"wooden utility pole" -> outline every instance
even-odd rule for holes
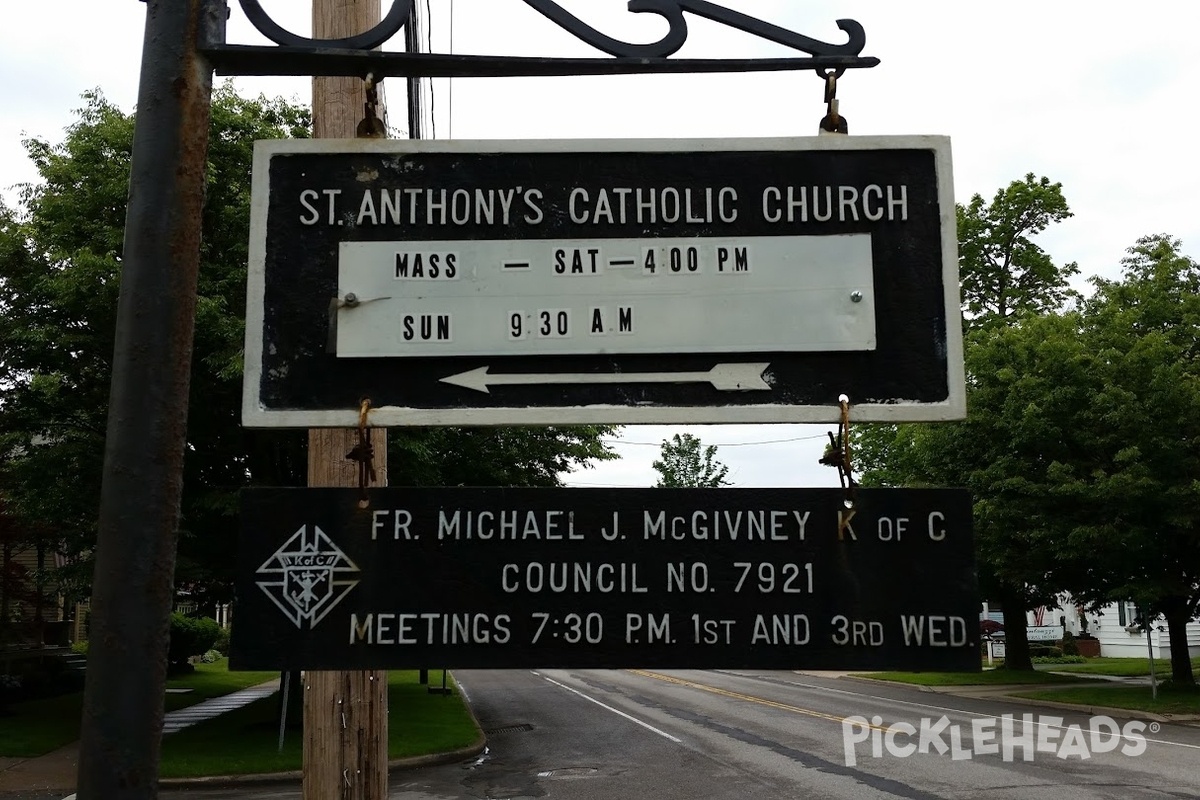
[[[384,800],[387,796],[387,672],[377,670],[349,672],[307,671],[304,676],[303,800]],[[363,79],[343,77],[317,77],[313,79],[313,138],[354,138],[365,111],[366,89]],[[309,487],[335,487],[358,486],[358,464],[346,457],[358,443],[358,431],[351,429],[317,429],[309,431],[308,480]],[[313,37],[320,39],[349,37],[368,30],[380,21],[380,0],[313,0]],[[372,431],[376,485],[387,485],[386,429]]]

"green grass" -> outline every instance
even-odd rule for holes
[[[183,694],[167,694],[165,700],[165,711],[171,711],[186,707],[211,698],[225,695],[238,690],[258,685],[280,677],[278,672],[229,672],[227,658],[211,664],[196,664],[196,669],[194,673],[168,678],[167,688],[190,688],[194,691]]]
[[[1148,658],[1126,658],[1102,657],[1089,659],[1085,664],[1077,664],[1055,665],[1050,668],[1056,671],[1084,674],[1132,677],[1149,676],[1150,672]],[[1171,662],[1166,659],[1155,659],[1155,671],[1158,676],[1171,676]]]
[[[0,718],[0,756],[25,758],[43,755],[78,739],[82,704],[82,692],[76,692],[66,695],[14,704]]]
[[[885,672],[856,674],[851,676],[916,685],[931,686],[1005,685],[1022,684],[1044,684],[1072,682],[1077,679],[1044,672],[991,670],[977,673],[959,672],[944,673],[922,672]]]
[[[184,777],[264,773],[297,770],[301,768],[302,734],[298,728],[299,720],[290,720],[282,753],[278,752],[279,700],[276,695],[164,737],[160,773],[161,777]],[[429,694],[426,686],[417,683],[417,671],[389,672],[389,759],[453,750],[470,745],[478,740],[479,731],[458,693],[448,696]],[[440,684],[440,675],[434,672],[430,682]]]
[[[13,704],[8,713],[0,716],[0,757],[34,757],[50,752],[79,738],[83,696],[81,691],[56,697]],[[228,672],[226,659],[212,664],[196,664],[196,672],[171,678],[166,682],[169,688],[191,688],[195,691],[184,694],[166,694],[165,711],[176,710],[278,677],[277,673],[251,672]]]
[[[1176,687],[1168,683],[1159,687],[1157,700],[1152,699],[1150,686],[1118,686],[1108,685],[1092,687],[1082,687],[1021,693],[1017,696],[1026,698],[1095,706],[1101,706],[1167,714],[1200,714],[1200,689],[1193,687]]]

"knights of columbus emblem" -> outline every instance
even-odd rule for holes
[[[302,627],[302,621],[308,619],[311,627],[317,625],[349,592],[359,581],[350,577],[361,572],[351,559],[318,527],[313,525],[309,533],[309,526],[303,526],[265,562],[256,571],[266,579],[256,583],[298,628]]]

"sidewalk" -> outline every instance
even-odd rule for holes
[[[0,758],[0,800],[16,799],[36,793],[61,792],[64,796],[74,791],[77,774],[79,743],[75,742],[36,758]],[[204,701],[193,706],[164,714],[164,736],[242,706],[278,691],[279,679]]]

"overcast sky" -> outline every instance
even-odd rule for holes
[[[1200,25],[1200,1],[1170,0],[1144,4],[1076,0],[981,2],[955,0],[724,0],[723,5],[830,43],[845,41],[834,20],[854,18],[867,30],[865,54],[882,59],[877,68],[850,72],[839,82],[838,95],[852,135],[938,134],[952,137],[956,201],[993,192],[1030,171],[1060,182],[1075,215],[1038,239],[1056,262],[1078,262],[1083,276],[1115,276],[1122,253],[1141,235],[1163,231],[1183,239],[1185,253],[1200,256],[1200,159],[1196,154],[1195,109],[1200,91],[1200,62],[1192,52]],[[713,76],[660,76],[436,81],[431,92],[436,138],[578,138],[812,136],[823,113],[823,82],[810,73]],[[97,87],[125,110],[135,106],[145,5],[137,0],[8,0],[0,40],[0,190],[8,204],[16,201],[12,186],[37,178],[20,142],[29,136],[58,140],[85,90]],[[561,56],[598,55],[518,0],[430,0],[433,51],[462,53]],[[774,425],[694,427],[703,442],[715,444],[735,486],[835,486],[836,471],[816,464],[827,426]],[[680,428],[630,426],[623,430],[622,459],[570,477],[577,485],[652,486],[658,443]],[[666,26],[656,15],[627,13],[624,0],[564,0],[561,4],[609,35],[631,41],[656,41]],[[785,49],[692,16],[682,58],[788,56]],[[264,92],[309,102],[308,78],[237,80],[243,94]],[[276,21],[298,34],[308,34],[309,3],[304,0],[261,0]],[[234,0],[229,41],[262,44]],[[392,120],[403,122],[403,92],[395,82]]]

